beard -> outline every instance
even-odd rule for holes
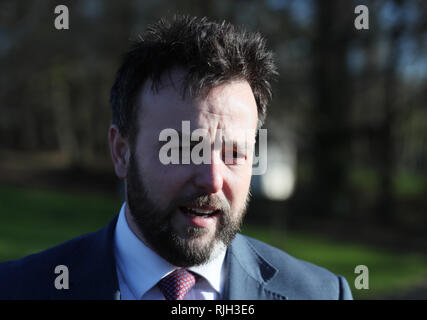
[[[228,247],[240,229],[250,197],[249,191],[241,209],[234,216],[227,200],[216,194],[205,194],[201,193],[190,196],[173,199],[165,208],[161,208],[158,203],[151,200],[148,191],[148,186],[144,183],[143,178],[133,152],[131,152],[128,175],[126,180],[127,200],[131,215],[137,227],[145,242],[161,256],[173,265],[180,267],[189,267],[206,263],[224,248]],[[189,225],[178,232],[172,222],[180,206],[206,206],[218,208],[220,212],[216,217],[215,233],[209,238],[209,229]]]

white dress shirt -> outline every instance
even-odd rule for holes
[[[157,285],[158,281],[178,268],[168,262],[147,246],[132,232],[126,220],[125,211],[126,201],[122,207],[120,212],[115,230],[114,239],[114,252],[121,300],[164,300],[164,297]],[[226,272],[224,262],[226,250],[224,249],[215,255],[215,258],[203,265],[191,267],[187,269],[201,276],[193,287],[184,298],[184,300],[215,300],[220,299],[223,290],[224,276]]]

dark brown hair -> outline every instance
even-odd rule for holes
[[[163,19],[149,26],[146,32],[133,42],[131,49],[125,56],[116,76],[115,82],[111,90],[110,102],[112,107],[112,120],[118,127],[122,136],[127,137],[136,133],[136,114],[135,99],[141,87],[147,79],[151,79],[153,83],[153,90],[158,90],[161,78],[164,73],[176,67],[182,67],[187,73],[183,87],[183,96],[187,92],[192,96],[204,95],[211,88],[227,81],[241,79],[248,81],[252,89],[257,104],[259,121],[261,125],[265,121],[267,105],[271,97],[271,81],[277,74],[271,51],[267,50],[265,41],[259,33],[251,33],[226,22],[218,23],[209,21],[206,17],[202,18],[175,15],[171,21]]]

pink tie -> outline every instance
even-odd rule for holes
[[[161,291],[167,300],[183,300],[185,296],[194,285],[196,282],[196,277],[190,272],[184,269],[177,269],[171,273],[161,280],[159,281],[158,285]]]

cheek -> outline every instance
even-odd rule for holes
[[[136,158],[138,162],[139,172],[140,177],[139,178],[143,183],[147,193],[150,200],[159,204],[167,203],[168,199],[167,196],[169,193],[166,187],[169,186],[163,182],[166,180],[167,174],[163,167],[156,157],[155,152],[146,148],[139,148],[137,151],[137,156]],[[145,144],[139,144],[143,146]]]
[[[224,191],[227,192],[226,196],[229,200],[231,204],[232,212],[238,212],[244,206],[249,191],[252,169],[251,171],[252,166],[248,167],[245,166],[236,172],[234,172],[227,177],[227,189]]]
[[[147,187],[149,191],[151,198],[166,206],[180,195],[188,179],[188,170],[184,167],[177,165],[164,165],[155,159],[151,163],[147,164],[146,175]]]

